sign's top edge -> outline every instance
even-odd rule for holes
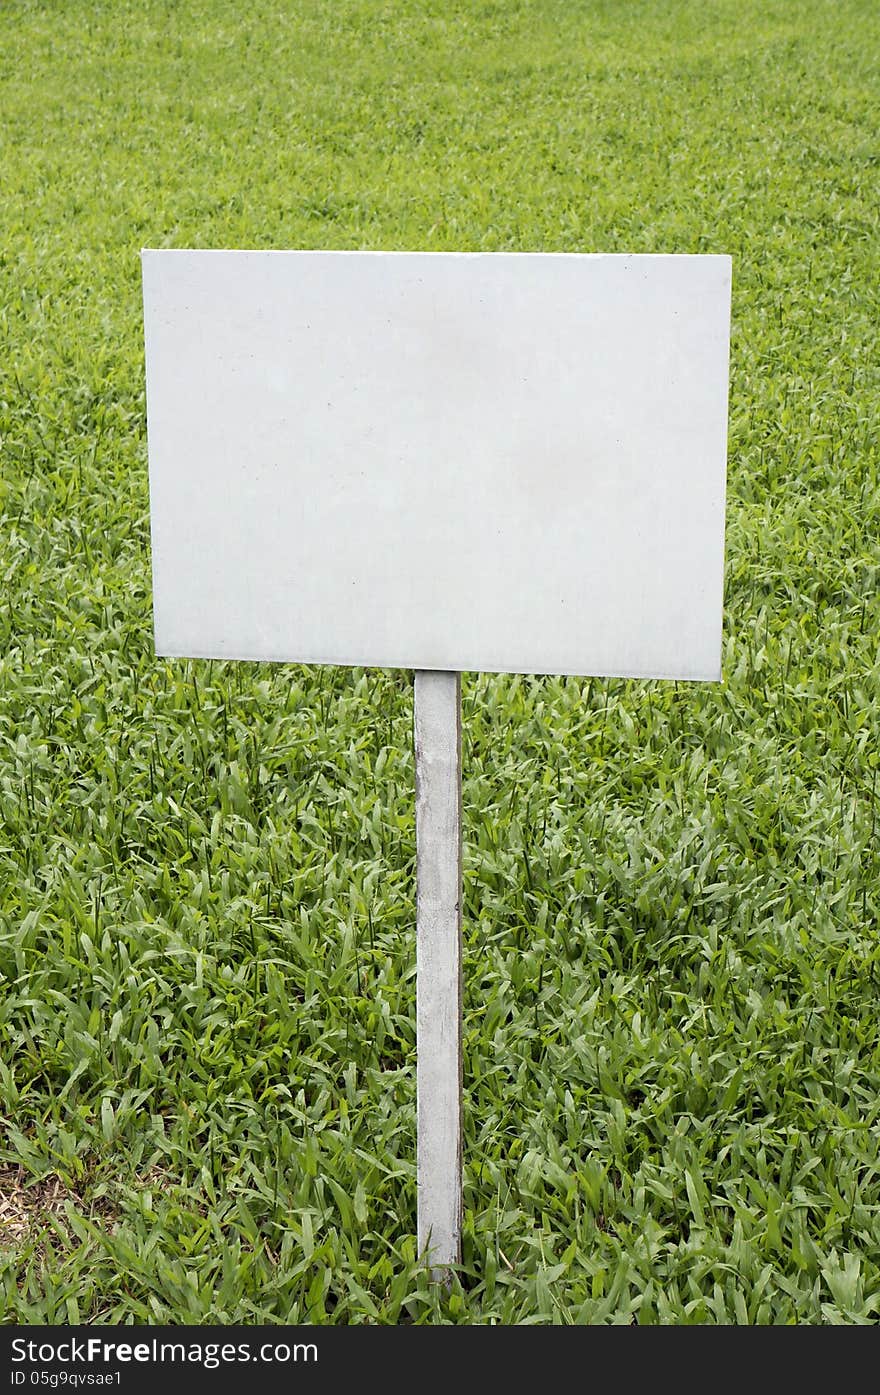
[[[141,248],[141,256],[207,256],[232,254],[250,256],[404,257],[457,258],[532,258],[628,260],[714,260],[733,261],[730,253],[648,253],[487,251],[472,251],[404,249],[400,250],[382,249],[232,248]]]

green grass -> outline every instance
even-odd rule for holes
[[[53,1174],[69,1189],[65,1216],[0,1245],[0,1306],[6,1322],[876,1322],[880,1308],[880,861],[877,842],[879,513],[876,435],[880,306],[875,0],[464,3],[456,0],[9,4],[0,11],[0,1021],[1,1169],[20,1167],[26,1200]],[[139,255],[141,245],[729,252],[735,258],[724,675],[722,686],[465,676],[465,1263],[450,1294],[429,1290],[414,1261],[414,812],[410,674],[155,660],[152,651]]]

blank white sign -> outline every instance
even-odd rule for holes
[[[718,679],[720,670],[731,260],[725,256],[213,251],[143,252],[155,639],[159,654],[437,669]]]

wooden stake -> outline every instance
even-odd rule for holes
[[[417,1111],[418,1249],[430,1266],[432,1279],[449,1283],[451,1266],[460,1262],[461,1212],[461,733],[460,674],[446,671],[416,671],[414,705],[417,861]]]

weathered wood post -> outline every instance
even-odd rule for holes
[[[448,1281],[451,1267],[460,1261],[461,1211],[461,748],[460,675],[454,672],[419,670],[415,672],[414,699],[417,865],[417,1107],[418,1251],[428,1259],[433,1278]]]

